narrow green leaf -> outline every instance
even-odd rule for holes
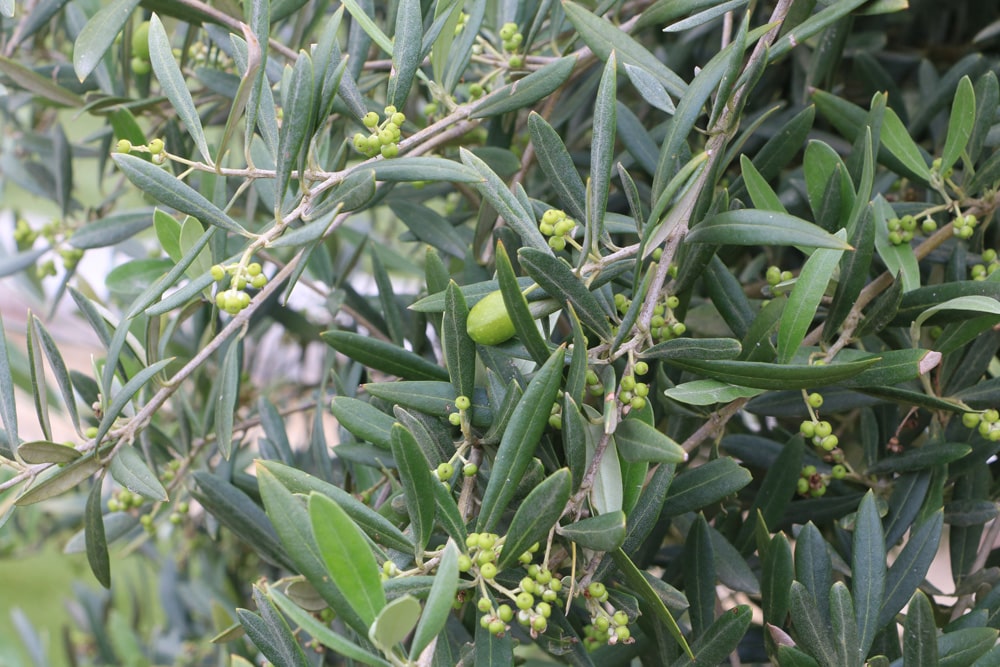
[[[44,76],[15,60],[5,57],[0,57],[0,71],[7,76],[16,84],[25,90],[65,107],[76,108],[83,106],[83,99],[71,91],[53,82],[50,77]]]
[[[149,46],[149,57],[153,70],[164,94],[170,101],[175,111],[194,141],[204,161],[209,164],[213,163],[199,115],[187,86],[186,78],[175,60],[169,38],[159,17],[155,13],[151,16],[148,36]],[[185,209],[174,206],[180,210]]]
[[[673,114],[675,110],[675,105],[660,80],[648,71],[639,66],[627,62],[623,63],[626,74],[633,85],[647,103],[668,114]]]
[[[864,655],[859,655],[858,636],[858,631],[853,604],[850,592],[842,581],[834,582],[830,592],[830,614],[834,640],[834,648],[837,653],[837,664],[847,667],[852,666],[859,667],[864,664]]]
[[[919,315],[913,323],[913,326],[918,328],[934,315],[943,311],[968,311],[973,313],[984,314],[1000,315],[1000,300],[987,296],[963,296],[950,299],[933,306]]]
[[[392,343],[368,336],[346,331],[331,330],[320,334],[324,341],[336,350],[357,362],[369,367],[410,380],[448,380],[449,376],[448,371],[437,364]]]
[[[93,484],[88,497],[84,514],[86,548],[88,563],[95,577],[103,587],[109,589],[111,585],[110,561],[103,519],[103,505],[100,479]]]
[[[586,199],[586,190],[570,154],[558,133],[542,116],[535,112],[530,112],[527,125],[539,164],[560,202],[571,218],[578,220],[586,220],[586,214],[584,203]]]
[[[313,132],[314,119],[313,88],[314,77],[312,60],[306,51],[301,50],[289,75],[284,78],[288,82],[284,110],[289,118],[294,118],[296,122],[282,123],[279,131],[275,181],[275,213],[276,219],[282,216],[282,203],[289,185],[291,174],[295,167],[306,163],[306,156],[301,154]]]
[[[558,528],[559,534],[574,542],[580,547],[594,551],[611,552],[622,546],[626,537],[626,517],[624,512],[616,511],[580,520]]]
[[[15,274],[35,265],[40,257],[49,251],[49,248],[38,248],[20,253],[16,253],[0,258],[0,278]]]
[[[609,321],[601,305],[593,294],[575,274],[569,264],[560,258],[556,258],[549,252],[540,251],[533,248],[522,248],[518,253],[518,257],[523,267],[536,282],[551,296],[566,304],[571,304],[582,322],[604,338],[610,338],[611,333]]]
[[[678,338],[659,343],[643,351],[641,357],[645,359],[660,359],[664,360],[677,359],[707,359],[724,360],[737,358],[743,349],[738,341],[728,338]]]
[[[48,400],[49,394],[42,356],[41,347],[35,325],[37,319],[33,317],[28,322],[26,334],[27,339],[28,364],[32,395],[36,415],[44,439],[52,440],[51,425]]]
[[[215,418],[214,422],[216,439],[216,443],[222,456],[228,460],[232,452],[233,430],[235,415],[239,397],[242,356],[241,352],[242,342],[235,339],[230,342],[224,355],[220,373],[215,404]]]
[[[374,169],[376,180],[390,182],[406,182],[430,180],[463,183],[484,183],[486,178],[477,165],[462,164],[444,158],[419,156],[415,157],[403,156],[389,160],[380,160],[370,165],[365,163],[364,170]]]
[[[611,553],[615,563],[619,569],[628,585],[648,606],[657,620],[667,629],[681,648],[690,659],[694,660],[695,656],[672,615],[665,605],[662,599],[652,587],[647,579],[632,561],[620,548]]]
[[[339,424],[361,440],[365,440],[385,449],[390,449],[390,437],[391,427],[396,422],[394,418],[364,401],[346,396],[337,396],[332,399],[331,406],[331,412],[337,419]]]
[[[695,468],[688,468],[675,479],[669,488],[663,511],[666,516],[678,516],[686,512],[700,510],[738,491],[751,482],[752,476],[748,470],[740,466],[734,459],[726,457],[711,461]]]
[[[945,143],[942,153],[940,169],[942,173],[946,172],[958,161],[969,142],[975,124],[976,112],[976,103],[975,92],[969,76],[963,76],[957,87],[951,111]]]
[[[801,474],[805,446],[804,439],[796,435],[783,446],[777,458],[768,470],[749,510],[749,516],[759,516],[766,525],[778,525],[785,511],[796,492],[797,481]],[[753,543],[753,524],[746,521],[733,544],[744,553]]]
[[[613,49],[623,65],[627,63],[643,68],[658,78],[667,91],[678,97],[683,96],[687,88],[684,81],[637,41],[621,29],[574,2],[565,0],[562,5],[567,17],[577,30],[581,38],[602,61],[606,61]]]
[[[598,244],[604,233],[604,220],[607,206],[616,136],[616,114],[617,82],[616,71],[617,57],[614,50],[608,56],[597,92],[592,119],[592,128],[590,148],[590,177],[587,189],[584,248],[599,252]],[[585,318],[587,313],[580,313],[581,317]],[[581,264],[585,261],[585,257],[581,256]]]
[[[404,108],[415,75],[422,59],[420,52],[423,34],[423,29],[420,0],[401,0],[396,6],[396,17],[392,57],[392,68],[389,79],[386,98],[388,103],[400,109]]]
[[[996,302],[1000,300],[1000,283],[992,281],[956,280],[956,281],[908,289],[901,300],[895,317],[891,322],[891,326],[908,326],[931,308],[937,309],[921,321],[921,325],[926,323],[935,324],[975,317],[976,308],[986,308],[990,314],[996,310]],[[954,301],[969,296],[988,297],[986,301]],[[931,314],[936,317],[930,319]]]
[[[15,506],[26,506],[49,499],[76,488],[84,481],[103,468],[101,461],[95,455],[91,454],[77,459],[73,462],[59,469],[52,475],[36,482],[16,499]]]
[[[991,627],[968,627],[939,635],[937,639],[938,663],[939,667],[961,667],[974,663],[982,656],[995,647],[999,631]]]
[[[68,240],[70,245],[79,249],[88,249],[111,246],[128,239],[143,231],[152,225],[154,221],[153,211],[149,209],[139,209],[110,215],[88,223],[74,232]],[[161,211],[157,211],[159,215],[172,219],[166,214]],[[179,254],[175,258],[168,250],[168,255],[175,260],[179,259]]]
[[[786,645],[778,645],[778,663],[780,667],[819,667],[820,664],[810,656],[802,651],[792,646]],[[773,630],[776,626],[769,626]]]
[[[275,608],[256,585],[253,591],[253,597],[260,615],[254,614],[241,609],[236,612],[249,637],[271,663],[285,667],[308,667],[308,663],[302,649],[283,616]]]
[[[164,501],[168,499],[167,493],[157,476],[148,466],[140,453],[132,446],[125,444],[119,447],[109,467],[109,472],[115,480],[124,487],[131,491],[151,500],[158,501]]]
[[[754,205],[758,209],[785,214],[788,214],[779,197],[756,168],[753,162],[743,153],[740,157],[741,170],[746,188]]]
[[[598,463],[589,497],[592,506],[599,514],[607,514],[624,509],[624,481],[621,463],[614,440],[612,437]],[[613,399],[605,401],[605,411],[603,424],[590,422],[586,430],[587,459],[589,466],[594,459],[597,444],[603,432],[608,428],[609,420],[615,418]]]
[[[370,641],[387,655],[392,654],[415,626],[421,613],[421,607],[419,601],[410,595],[406,594],[392,600],[381,609],[370,629],[368,635]]]
[[[230,482],[217,475],[204,471],[199,471],[191,474],[197,488],[192,489],[192,494],[204,507],[206,511],[212,515],[224,526],[230,529],[238,538],[251,547],[266,561],[272,565],[294,570],[293,565],[281,543],[272,523],[260,506],[243,491]]]
[[[925,469],[959,460],[972,452],[972,447],[963,443],[936,443],[932,442],[917,448],[910,448],[900,454],[887,456],[868,468],[868,474],[900,473]]]
[[[761,602],[765,623],[783,625],[790,606],[790,590],[794,575],[791,547],[784,533],[778,533],[771,539],[769,547],[762,554],[761,589]]]
[[[912,530],[909,539],[887,572],[884,596],[879,614],[877,626],[881,628],[889,624],[923,582],[939,548],[943,522],[943,510],[939,510]]]
[[[300,607],[274,587],[270,587],[268,593],[269,597],[287,616],[310,636],[340,656],[376,667],[389,667],[389,663],[377,656],[371,653],[332,630],[314,616]]]
[[[430,465],[428,461],[412,433],[401,424],[393,425],[391,433],[391,446],[406,499],[406,506],[415,539],[416,554],[420,555],[426,546],[434,527],[435,503],[432,485],[438,483],[431,474]]]
[[[778,329],[778,363],[788,363],[793,358],[813,321],[818,307],[843,253],[842,249],[817,249],[805,262],[782,314]],[[846,238],[846,232],[842,230],[837,234],[837,238],[842,239]]]
[[[749,628],[753,615],[750,605],[739,605],[726,611],[712,623],[690,647],[690,651],[696,658],[685,654],[672,663],[670,667],[682,667],[690,665],[715,665],[725,662],[737,648]]]
[[[546,427],[561,379],[565,352],[561,346],[553,353],[528,384],[503,435],[494,460],[490,480],[483,495],[477,527],[477,531],[490,531],[496,526],[510,501],[533,456],[542,432]]]
[[[823,333],[824,339],[831,342],[856,302],[858,296],[866,283],[874,254],[874,247],[876,231],[872,208],[868,206],[858,221],[854,234],[850,239],[851,245],[856,249],[842,256],[838,283],[824,324]]]
[[[139,0],[115,0],[103,7],[89,19],[76,38],[73,49],[73,61],[74,71],[81,82],[96,68],[139,3]]]
[[[793,624],[799,644],[818,660],[822,667],[839,667],[836,650],[833,645],[834,637],[832,624],[821,616],[816,601],[800,581],[794,581],[791,588],[790,607]]]
[[[878,618],[882,604],[886,578],[886,554],[881,521],[873,494],[870,490],[862,500],[857,513],[852,553],[852,596],[854,600],[860,641],[860,654],[866,657],[871,646],[878,628]]]
[[[391,56],[393,53],[393,45],[391,40],[381,30],[358,3],[357,0],[342,0],[342,4],[344,5],[355,21],[362,29],[385,53]]]
[[[551,352],[536,324],[525,297],[519,288],[519,284],[505,246],[502,241],[498,241],[496,247],[496,259],[495,263],[502,301],[515,333],[536,363],[542,364],[550,357]]]
[[[624,460],[630,463],[645,461],[657,463],[679,463],[687,460],[687,453],[673,440],[652,426],[639,419],[629,418],[623,420],[619,423],[614,435],[618,450]]]
[[[926,182],[930,182],[931,174],[926,162],[918,146],[911,137],[909,132],[898,116],[891,108],[886,108],[881,133],[882,144],[909,169],[919,176]]]
[[[470,151],[462,147],[459,154],[463,163],[477,172],[483,178],[478,188],[483,196],[517,234],[525,245],[551,255],[552,251],[547,242],[539,230],[532,213],[526,210],[507,186],[488,165]]]
[[[673,33],[688,30],[704,24],[726,13],[734,10],[747,4],[747,0],[730,0],[699,12],[697,12],[682,20],[671,23],[663,28],[663,32]]]
[[[72,382],[64,360],[57,344],[50,334],[38,318],[32,314],[31,316],[33,332],[37,335],[38,340],[58,385],[65,409],[73,427],[78,429],[79,419]],[[2,331],[0,333],[0,345],[4,344]],[[2,370],[3,360],[0,360],[0,373]],[[0,391],[4,386],[0,381]],[[2,328],[2,321],[0,321],[0,328]]]
[[[842,238],[830,234],[812,223],[790,215],[756,209],[739,209],[718,214],[699,223],[685,238],[685,242],[718,245],[792,245],[839,250],[851,250],[850,246]]]
[[[69,463],[80,458],[82,454],[76,449],[69,445],[43,440],[23,442],[17,449],[17,454],[24,463],[32,464],[53,463],[58,464]]]
[[[703,514],[698,513],[685,539],[683,565],[686,595],[690,604],[689,616],[692,627],[692,637],[701,638],[713,622],[716,603],[716,571],[714,565],[714,553],[709,535],[709,527]]]
[[[471,396],[474,390],[476,357],[475,344],[468,335],[467,330],[468,307],[458,286],[454,281],[450,281],[446,291],[446,308],[442,320],[442,346],[450,380],[459,395]]]
[[[449,541],[446,545],[434,577],[434,581],[412,640],[409,654],[410,660],[416,660],[427,646],[436,638],[443,634],[444,628],[453,607],[459,579],[458,560],[459,550],[454,541]]]
[[[246,236],[251,235],[234,220],[196,191],[157,166],[140,158],[126,154],[116,153],[111,157],[134,185],[157,200],[180,211],[230,232]]]
[[[309,515],[306,505],[288,489],[278,479],[266,466],[265,462],[256,461],[256,470],[259,490],[270,522],[296,568],[308,581],[316,592],[337,614],[342,621],[357,632],[366,632],[369,626],[354,610],[342,592],[330,578],[311,529]]]
[[[903,630],[903,664],[907,667],[937,667],[939,663],[936,637],[937,627],[930,601],[925,593],[918,589],[910,600],[907,614]]]
[[[714,361],[702,359],[670,359],[667,363],[720,381],[747,387],[776,390],[787,389],[799,389],[836,384],[857,375],[867,368],[878,362],[879,357],[872,357],[864,360],[813,366],[795,364],[787,365],[759,362],[734,361],[726,360]]]
[[[379,576],[379,568],[361,530],[338,504],[326,496],[314,491],[310,493],[308,506],[313,533],[331,579],[366,625],[370,626],[387,603]]]
[[[663,391],[666,397],[681,403],[701,406],[719,403],[726,403],[741,398],[751,398],[760,394],[765,390],[738,386],[716,380],[697,380],[680,384]]]
[[[518,558],[536,542],[543,543],[551,530],[558,522],[565,508],[571,494],[572,477],[569,468],[561,468],[550,475],[530,492],[520,505],[514,515],[507,533],[509,537],[496,567],[502,570],[517,562]]]

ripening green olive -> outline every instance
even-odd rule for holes
[[[133,56],[149,61],[149,57],[148,32],[149,34],[150,23],[147,21],[140,24],[133,32],[131,40]]]
[[[514,325],[507,311],[500,291],[494,291],[476,303],[470,310],[467,321],[467,331],[470,337],[476,342],[483,345],[494,345],[504,342],[513,336],[515,332]]]

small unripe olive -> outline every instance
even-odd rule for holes
[[[500,290],[491,293],[476,303],[470,310],[467,321],[467,331],[472,340],[483,345],[496,345],[505,341],[512,337],[515,332],[514,325],[506,309]]]
[[[131,44],[132,48],[132,52],[134,56],[148,61],[150,53],[149,51],[148,38],[150,23],[147,21],[142,23],[133,31]]]
[[[139,76],[143,76],[149,74],[151,70],[151,66],[150,61],[143,59],[144,58],[133,57],[130,62],[131,68],[133,73]]]

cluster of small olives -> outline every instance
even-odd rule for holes
[[[362,122],[371,133],[367,136],[360,132],[356,133],[353,138],[353,146],[359,152],[370,158],[380,154],[385,158],[395,157],[398,153],[398,144],[401,134],[401,128],[406,119],[405,115],[397,110],[395,106],[389,105],[384,108],[385,119],[381,121],[378,113],[373,111],[369,112],[363,117]]]
[[[912,240],[918,227],[918,220],[913,216],[908,214],[901,217],[896,217],[888,219],[886,223],[889,231],[888,235],[888,239],[891,244],[896,246],[908,243]],[[931,217],[927,216],[923,220],[919,222],[919,228],[923,234],[928,235],[934,233],[937,229],[937,224]]]
[[[648,373],[649,369],[647,363],[643,361],[638,361],[633,367],[634,374],[624,375],[621,380],[618,397],[620,403],[632,410],[642,410],[646,405],[647,397],[649,393],[649,387],[647,383],[636,380],[636,375],[642,376]]]
[[[504,51],[510,54],[508,58],[508,63],[511,68],[521,68],[524,64],[524,57],[517,52],[523,41],[523,36],[518,30],[518,25],[512,22],[508,22],[503,25],[499,32],[499,37],[501,38]]]
[[[65,241],[71,236],[73,230],[66,227],[59,221],[54,220],[44,225],[40,231],[36,230],[24,219],[18,219],[15,225],[13,237],[19,251],[24,251],[29,249],[33,246],[40,236],[46,239],[52,246]],[[75,268],[84,255],[84,251],[80,249],[71,247],[64,247],[56,251],[62,260],[63,267],[68,270]],[[48,259],[36,264],[34,268],[35,275],[40,279],[57,275],[58,271],[54,259]]]
[[[793,279],[794,275],[790,270],[783,270],[777,266],[773,265],[768,267],[765,273],[765,279],[772,290],[781,283],[789,281]]]
[[[682,336],[686,331],[686,325],[675,316],[674,311],[681,304],[678,297],[672,295],[667,297],[662,303],[657,303],[654,307],[652,316],[649,323],[649,332],[655,343],[674,339]],[[619,293],[614,296],[615,308],[624,316],[633,302],[623,294]]]
[[[548,209],[544,213],[539,224],[539,229],[542,234],[548,238],[548,244],[553,250],[560,251],[564,249],[567,243],[566,237],[571,235],[573,230],[577,224],[576,221],[569,217],[564,211],[556,209]]]
[[[261,265],[257,261],[245,266],[239,263],[227,266],[215,265],[211,268],[211,276],[217,282],[221,282],[226,276],[230,276],[229,288],[225,290],[219,290],[216,295],[216,305],[221,309],[232,315],[239,313],[250,304],[250,296],[244,290],[248,285],[256,289],[264,287],[268,281],[267,277],[263,274]]]
[[[985,280],[1000,268],[1000,262],[998,259],[997,251],[993,249],[985,249],[982,254],[982,262],[972,266],[971,271],[971,276],[973,280],[981,281]]]
[[[22,251],[31,247],[35,242],[39,235],[37,231],[32,228],[26,220],[22,219],[18,219],[14,231],[14,239],[17,245],[18,249]]]
[[[982,437],[993,442],[1000,441],[1000,411],[993,409],[988,409],[981,413],[971,412],[964,413],[962,419],[963,423],[967,428],[976,429]]]
[[[107,503],[108,512],[126,512],[132,509],[137,509],[143,505],[145,501],[144,497],[124,488],[114,492]]]
[[[142,146],[133,145],[129,140],[123,138],[118,141],[116,145],[116,152],[125,154],[129,154],[133,152],[148,153],[153,163],[160,165],[164,164],[167,158],[164,141],[160,138],[155,138],[150,141],[148,145]]]
[[[584,636],[584,646],[589,651],[595,651],[603,645],[614,645],[620,643],[629,644],[635,642],[628,627],[630,619],[625,611],[611,607],[608,603],[609,596],[605,584],[598,582],[591,582],[584,593],[588,608],[591,613],[591,622],[583,628]]]
[[[805,496],[820,497],[826,494],[827,487],[832,479],[844,479],[848,473],[845,465],[841,464],[837,464],[832,467],[830,474],[823,474],[818,472],[816,466],[812,465],[803,466],[797,484],[797,492],[801,495]]]
[[[975,231],[978,221],[977,217],[970,213],[965,215],[959,214],[953,219],[953,235],[961,239],[967,239],[971,238]]]

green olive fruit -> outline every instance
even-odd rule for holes
[[[150,23],[147,21],[142,23],[133,31],[132,38],[132,51],[134,56],[148,61],[150,53],[149,51],[148,38]]]
[[[138,76],[144,76],[149,74],[151,70],[150,62],[141,58],[133,57],[130,62],[132,72]]]
[[[467,331],[472,340],[483,345],[494,345],[504,342],[513,336],[515,331],[514,325],[507,311],[500,291],[494,291],[476,303],[470,310],[467,321]]]

